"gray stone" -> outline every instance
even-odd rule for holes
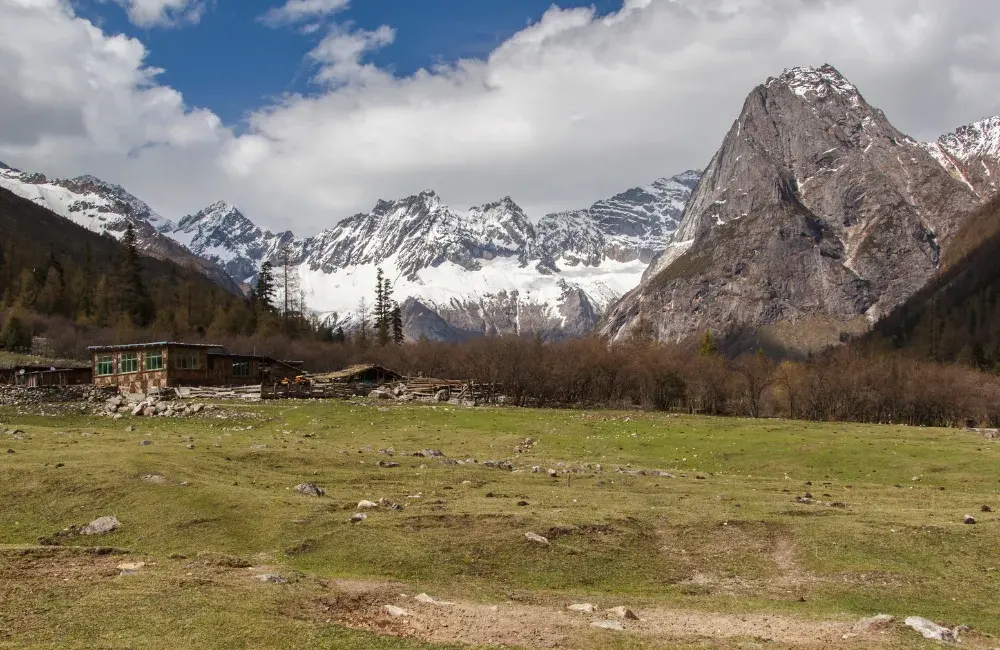
[[[166,484],[168,480],[164,476],[157,474],[144,474],[139,478],[144,482],[152,484],[161,485]]]
[[[367,519],[367,514],[363,513],[356,513],[350,517],[350,523],[359,523]]]
[[[264,574],[258,574],[254,576],[254,579],[263,582],[281,584],[288,582],[285,578],[279,575],[275,574],[266,573]]]
[[[121,526],[120,522],[113,516],[103,516],[91,522],[81,530],[81,534],[86,535],[98,535],[110,533]]]
[[[409,612],[399,607],[392,605],[385,605],[384,609],[390,616],[397,617],[406,617],[410,616]]]
[[[447,402],[450,398],[450,391],[447,389],[439,389],[435,394],[435,401],[440,402]]]
[[[550,541],[546,538],[533,532],[525,532],[525,538],[530,541],[536,543],[544,545],[550,545]]]
[[[597,628],[615,631],[624,631],[625,629],[624,625],[620,621],[607,620],[605,621],[600,621],[592,622],[590,626]]]
[[[567,609],[571,611],[585,613],[592,613],[596,612],[598,608],[594,605],[589,603],[575,603],[567,606]]]
[[[976,519],[972,516],[970,515],[965,515],[962,522],[968,525],[973,525],[977,523]]]
[[[358,510],[368,509],[373,509],[378,507],[378,503],[367,500],[361,500],[357,505]]]
[[[925,639],[935,640],[944,642],[953,643],[957,641],[957,637],[951,629],[939,625],[927,619],[916,616],[910,616],[905,619],[904,624],[921,634]]]
[[[295,492],[309,496],[316,497],[321,497],[325,495],[325,490],[313,483],[304,483],[297,485],[293,488]]]
[[[638,616],[634,612],[628,608],[624,606],[618,606],[609,610],[608,609],[609,613],[617,617],[622,619],[633,620],[638,620]]]

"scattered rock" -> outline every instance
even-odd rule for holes
[[[554,469],[549,468],[547,471],[548,476],[553,478],[557,478],[558,476],[558,472]]]
[[[369,509],[373,509],[378,507],[378,504],[374,502],[366,500],[361,500],[357,505],[358,510]]]
[[[304,483],[297,485],[293,488],[295,492],[309,496],[316,497],[321,497],[326,494],[325,490],[313,483]]]
[[[438,606],[449,606],[454,605],[454,603],[445,601],[438,601],[433,598],[425,593],[421,593],[414,597],[414,600],[426,604]]]
[[[113,516],[103,516],[91,522],[80,531],[82,535],[96,535],[109,533],[120,527],[121,523]]]
[[[285,578],[279,575],[275,574],[266,573],[264,574],[259,574],[254,576],[254,579],[263,582],[281,584],[288,582]]]
[[[399,607],[392,605],[385,605],[384,608],[387,613],[391,616],[396,617],[406,617],[410,616],[409,612]]]
[[[363,513],[356,513],[350,517],[350,523],[359,523],[367,519],[367,514]]]
[[[440,402],[445,402],[449,401],[450,397],[450,391],[447,389],[439,389],[435,394],[435,401]]]
[[[193,444],[187,444],[186,447],[187,449],[191,450],[195,449],[195,445]]]
[[[628,608],[624,606],[618,606],[609,610],[609,614],[610,613],[617,617],[622,619],[633,620],[638,620],[638,616],[634,612]]]
[[[141,446],[148,446],[152,445],[152,441],[147,440],[143,440],[138,444]]]
[[[546,545],[550,545],[550,541],[546,538],[533,532],[525,532],[525,538],[530,541],[536,543]]]
[[[927,619],[916,616],[912,616],[905,619],[904,623],[927,639],[951,643],[956,642],[957,638],[953,631],[948,628],[939,625]]]
[[[576,603],[574,604],[570,604],[567,608],[568,610],[576,612],[588,613],[592,613],[596,612],[598,608],[594,605],[589,603]]]
[[[986,513],[991,513],[992,511],[991,507],[987,505],[982,505],[981,508],[981,512]]]
[[[973,516],[969,515],[965,515],[962,522],[968,525],[973,525],[977,523],[975,518]]]
[[[162,485],[167,483],[167,479],[163,476],[158,474],[144,474],[139,478],[144,482],[157,485]]]
[[[606,620],[608,621],[600,621],[592,622],[590,626],[597,628],[615,631],[625,631],[624,625],[618,621]]]
[[[517,502],[517,505],[521,507],[525,507],[530,505],[529,502],[522,500]]]

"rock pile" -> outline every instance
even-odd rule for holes
[[[106,400],[113,395],[117,394],[117,389],[87,385],[56,386],[36,387],[32,388],[17,386],[0,385],[0,406],[20,406],[40,404],[56,404],[76,402],[98,403]]]
[[[118,418],[127,415],[135,417],[146,416],[179,417],[196,415],[204,411],[214,410],[216,406],[212,405],[192,404],[167,400],[161,395],[150,394],[137,401],[131,401],[123,395],[116,395],[105,400],[103,412],[106,416]]]

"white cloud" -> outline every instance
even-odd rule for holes
[[[309,53],[309,57],[319,65],[320,69],[313,79],[317,82],[334,85],[349,83],[363,84],[380,80],[387,81],[387,76],[373,65],[361,63],[364,55],[392,43],[395,37],[395,30],[387,26],[382,26],[375,30],[352,30],[338,25],[331,28],[326,37]]]
[[[288,0],[285,4],[279,7],[272,8],[261,17],[262,22],[270,26],[279,26],[312,20],[333,15],[346,9],[349,4],[350,0]]]
[[[139,27],[174,26],[188,23],[194,24],[199,22],[205,10],[205,0],[117,0],[127,11],[130,21]]]
[[[603,19],[588,9],[550,9],[541,20],[500,44],[486,60],[457,61],[401,78],[366,61],[367,54],[393,41],[389,26],[372,31],[333,27],[308,56],[317,65],[315,94],[287,96],[250,114],[247,132],[235,136],[209,111],[187,108],[178,92],[157,82],[156,72],[144,66],[145,49],[138,41],[103,33],[57,0],[0,1],[0,161],[55,174],[93,173],[127,186],[167,216],[177,217],[223,197],[236,203],[263,225],[309,234],[384,199],[433,188],[457,208],[482,203],[510,194],[535,217],[549,210],[583,206],[625,188],[707,163],[753,87],[791,65],[832,63],[839,68],[904,131],[926,139],[983,116],[1000,113],[1000,56],[990,45],[1000,41],[1000,2],[972,0],[957,5],[933,0],[629,0],[621,12]]]

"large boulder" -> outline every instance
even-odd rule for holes
[[[81,534],[86,535],[98,535],[110,533],[121,526],[120,522],[113,516],[103,516],[91,522],[81,530]]]

